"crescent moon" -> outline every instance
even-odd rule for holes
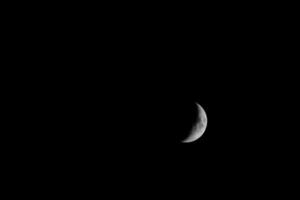
[[[187,138],[182,141],[184,143],[188,143],[193,142],[200,138],[204,133],[206,129],[207,125],[207,117],[206,113],[202,107],[198,104],[197,103],[198,111],[198,117],[197,122],[193,127],[190,133]]]

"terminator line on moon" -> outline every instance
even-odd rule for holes
[[[198,104],[197,103],[198,111],[198,116],[197,123],[195,124],[187,138],[182,141],[184,143],[188,143],[193,142],[200,138],[204,133],[206,129],[207,125],[207,116],[203,108]]]

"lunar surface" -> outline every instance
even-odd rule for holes
[[[184,143],[188,143],[193,142],[200,138],[204,133],[206,129],[207,125],[207,117],[205,112],[203,108],[198,104],[197,103],[198,111],[198,116],[197,121],[193,127],[190,133],[187,138],[182,141]]]

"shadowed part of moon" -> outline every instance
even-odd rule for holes
[[[181,142],[185,143],[189,143],[194,141],[200,138],[204,133],[206,129],[207,123],[207,118],[206,114],[204,110],[201,106],[197,104],[198,108],[198,117],[197,122],[193,127],[188,137]]]

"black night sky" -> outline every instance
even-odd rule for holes
[[[287,27],[296,28],[291,11],[288,15],[289,19],[283,19],[285,15],[281,10],[272,8],[273,2],[264,8],[260,5],[254,5],[254,10],[248,2],[245,6],[232,2],[212,2],[213,6],[190,5],[183,9],[183,2],[168,2],[166,6],[147,1],[145,6],[138,2],[112,2],[112,6],[90,4],[83,9],[84,2],[71,2],[63,6],[61,2],[52,8],[48,2],[45,6],[27,3],[35,12],[16,4],[11,7],[13,11],[18,5],[23,12],[10,12],[4,18],[9,27],[2,30],[7,36],[3,37],[4,44],[4,69],[9,69],[9,73],[3,73],[3,88],[9,92],[1,96],[9,102],[1,107],[10,110],[2,124],[7,125],[9,141],[3,139],[3,144],[8,144],[3,153],[10,159],[2,162],[14,171],[4,173],[14,185],[27,186],[35,194],[41,191],[36,185],[47,189],[44,195],[52,194],[56,190],[75,195],[83,188],[84,200],[93,188],[101,199],[106,193],[110,199],[136,199],[161,199],[187,199],[190,194],[198,199],[205,196],[215,199],[237,196],[241,198],[259,194],[268,187],[267,194],[276,194],[276,188],[294,181],[281,181],[280,176],[294,179],[294,175],[285,175],[297,160],[296,149],[299,145],[290,145],[290,141],[299,142],[291,137],[298,136],[298,129],[288,130],[292,124],[297,124],[298,87],[299,73],[295,72],[297,68],[290,57],[296,55],[297,46],[291,35],[298,32]],[[197,116],[196,104],[200,104],[207,113],[207,128],[202,137],[191,143],[181,143],[189,134]],[[16,194],[24,194],[17,189],[13,189]],[[263,13],[267,18],[260,17],[259,12]],[[266,14],[272,10],[277,14]],[[230,9],[225,8],[225,3]]]

